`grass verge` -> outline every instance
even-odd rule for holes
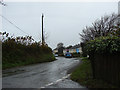
[[[93,79],[92,74],[92,70],[90,62],[88,59],[89,58],[84,57],[83,59],[82,57],[82,62],[79,67],[76,68],[72,73],[70,78],[74,81],[75,81],[88,88],[117,88],[117,87],[102,80]]]

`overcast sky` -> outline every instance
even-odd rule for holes
[[[49,46],[53,49],[56,48],[57,44],[60,42],[64,43],[64,46],[79,44],[81,40],[80,39],[80,35],[79,37],[78,33],[81,33],[82,29],[86,26],[90,26],[95,20],[100,18],[101,16],[108,15],[114,12],[115,13],[119,12],[118,11],[118,3],[116,2],[75,2],[77,3],[69,2],[56,2],[58,3],[50,2],[43,2],[45,3],[40,2],[36,3],[37,2],[6,2],[7,6],[2,8],[2,15],[15,24],[24,31],[27,32],[25,33],[23,32],[19,30],[13,26],[8,22],[4,19],[3,20],[3,30],[1,31],[6,31],[12,35],[13,34],[16,36],[23,36],[27,35],[26,33],[28,33],[30,35],[37,41],[41,40],[41,14],[44,13],[44,29],[47,34],[47,39],[46,41]]]

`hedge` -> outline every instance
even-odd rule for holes
[[[109,54],[120,52],[120,37],[114,36],[108,36],[106,37],[101,37],[97,38],[94,40],[92,40],[86,43],[85,45],[85,49],[87,53],[88,54],[92,53],[96,53],[100,54],[103,53],[101,54],[106,53],[111,53]]]

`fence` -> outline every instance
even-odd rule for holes
[[[106,81],[115,85],[120,86],[120,53],[116,53],[118,54],[110,54],[112,55],[108,54],[95,54],[93,59],[92,59],[94,64],[93,65],[94,75],[96,79],[101,79]]]

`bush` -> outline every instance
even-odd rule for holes
[[[114,84],[119,86],[119,84],[120,76],[118,72],[120,71],[119,66],[120,50],[120,37],[116,36],[109,36],[105,37],[101,37],[94,39],[96,40],[92,40],[88,42],[87,42],[85,46],[87,54],[89,55],[90,63],[91,61],[92,71],[94,79],[101,79]]]
[[[108,36],[106,37],[101,37],[97,38],[94,40],[92,40],[86,43],[85,47],[87,54],[96,53],[100,53],[98,54],[105,53],[111,53],[109,54],[120,52],[120,37],[114,36]]]

